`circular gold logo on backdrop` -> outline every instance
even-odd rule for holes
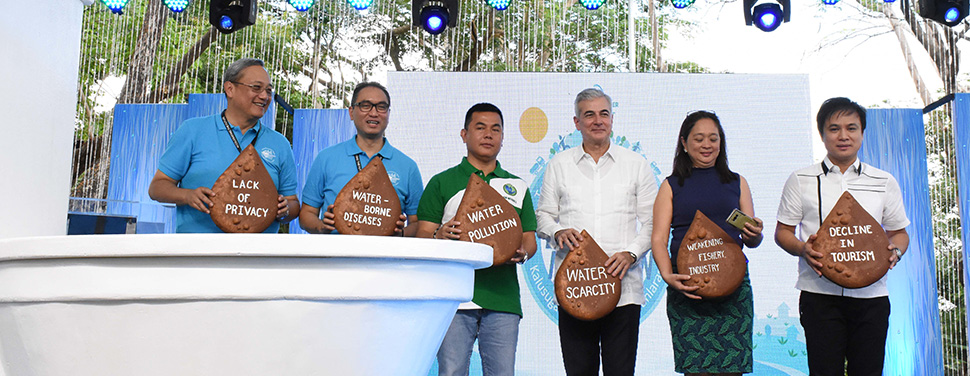
[[[520,131],[524,139],[532,143],[536,143],[542,140],[546,136],[548,129],[548,119],[545,113],[540,109],[536,107],[530,107],[523,112],[519,120]]]

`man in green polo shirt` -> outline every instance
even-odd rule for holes
[[[457,240],[461,231],[456,227],[460,224],[454,218],[471,174],[477,174],[514,206],[522,224],[522,245],[511,262],[476,271],[473,301],[461,304],[444,338],[437,355],[439,375],[467,375],[473,344],[478,339],[483,371],[488,375],[513,375],[519,322],[522,315],[517,274],[515,263],[522,263],[536,253],[535,231],[537,223],[527,182],[504,170],[496,159],[502,147],[503,121],[501,111],[490,103],[480,103],[471,107],[466,114],[464,128],[460,133],[468,154],[459,164],[432,177],[424,191],[417,210],[418,222],[418,237]]]

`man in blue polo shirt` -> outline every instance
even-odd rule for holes
[[[296,178],[294,157],[288,140],[271,126],[265,126],[258,120],[263,116],[273,97],[269,76],[259,59],[244,58],[233,63],[225,70],[223,83],[228,107],[220,114],[186,120],[172,136],[159,162],[158,169],[149,187],[149,195],[155,201],[177,204],[177,233],[215,233],[222,232],[210,218],[209,209],[213,204],[211,198],[214,194],[211,188],[217,179],[239,155],[242,149],[253,143],[278,191],[278,209],[275,220],[264,233],[277,233],[281,222],[288,222],[299,215],[300,204],[296,195]]]
[[[357,135],[349,140],[329,147],[318,154],[311,167],[303,191],[303,205],[300,215],[300,225],[306,231],[312,233],[335,233],[333,207],[336,196],[353,177],[376,156],[383,158],[383,163],[401,202],[403,214],[397,223],[397,233],[412,237],[416,233],[417,207],[423,191],[421,175],[415,161],[389,144],[384,135],[389,119],[390,98],[386,88],[375,82],[363,82],[355,87],[349,113],[357,131]],[[319,212],[325,208],[322,218]]]

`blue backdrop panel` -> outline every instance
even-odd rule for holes
[[[173,208],[167,208],[149,198],[148,187],[157,169],[158,160],[165,148],[172,133],[187,117],[188,106],[184,104],[120,104],[115,106],[111,148],[111,161],[107,197],[109,201],[108,215],[129,215],[138,217],[138,232],[144,232],[148,228],[152,232],[174,232],[175,217]]]
[[[120,104],[115,106],[111,151],[111,161],[107,199],[109,200],[108,215],[130,215],[138,217],[138,232],[174,232],[175,225],[174,208],[163,206],[148,196],[148,187],[157,169],[158,160],[165,149],[172,134],[185,119],[206,116],[219,113],[226,108],[227,103],[224,94],[190,94],[188,104]],[[262,124],[275,128],[275,106],[271,105],[262,119]]]
[[[298,194],[302,200],[302,190],[313,161],[319,151],[338,143],[348,140],[356,134],[356,130],[349,116],[349,112],[345,109],[297,109],[294,114],[293,133],[293,146],[298,182]],[[299,227],[297,220],[290,223],[290,233],[307,233]]]
[[[189,94],[188,99],[189,108],[186,118],[202,117],[220,113],[227,108],[227,101],[224,94],[221,93],[217,94]],[[275,130],[275,118],[276,110],[275,101],[271,101],[269,107],[263,117],[261,118],[262,124],[272,126]]]
[[[884,372],[887,375],[942,375],[943,367],[931,217],[927,175],[928,177],[925,137],[922,111],[918,109],[869,109],[867,113],[867,125],[860,157],[863,161],[892,174],[899,182],[906,212],[912,224],[906,229],[910,238],[909,248],[902,260],[889,274],[888,285],[892,306]]]
[[[956,146],[955,150],[957,169],[959,206],[962,230],[964,286],[968,286],[970,279],[970,255],[967,251],[970,240],[970,150],[968,146],[970,142],[970,94],[955,94],[953,112],[954,135]],[[970,312],[970,294],[964,293],[967,312]],[[968,331],[968,341],[970,341],[970,331]]]

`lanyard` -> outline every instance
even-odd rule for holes
[[[356,163],[356,165],[358,172],[362,170],[362,165],[360,159],[360,154],[355,154],[354,156]],[[384,158],[382,156],[378,154],[376,157],[382,159]]]
[[[222,120],[225,127],[233,143],[237,150],[241,153],[242,149],[225,115],[225,109],[221,115]],[[256,133],[251,144],[254,146],[261,130]],[[359,159],[358,161],[358,167],[359,165]]]

